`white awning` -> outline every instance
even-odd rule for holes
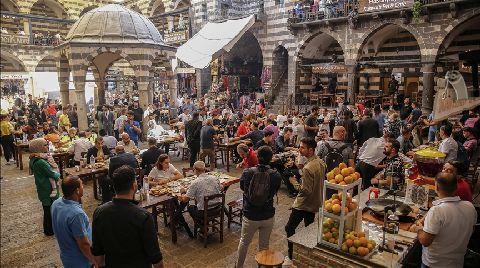
[[[208,22],[203,28],[184,44],[177,49],[176,56],[177,58],[195,68],[202,69],[208,66],[210,62],[224,51],[229,52],[246,31],[255,23],[255,15],[250,15],[249,17],[233,20],[229,20],[220,23]]]

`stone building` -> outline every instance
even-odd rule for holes
[[[335,75],[337,93],[344,93],[349,100],[379,96],[387,94],[387,84],[392,73],[398,76],[401,93],[421,103],[425,111],[429,111],[432,107],[437,78],[443,77],[448,70],[460,70],[472,95],[478,93],[478,67],[480,44],[480,30],[476,26],[480,21],[480,5],[479,1],[459,0],[423,0],[419,1],[403,0],[404,5],[400,8],[377,8],[375,12],[364,12],[362,1],[350,0],[341,7],[322,6],[314,12],[308,5],[295,9],[295,4],[303,1],[275,0],[180,0],[173,1],[151,0],[125,1],[124,5],[150,18],[164,36],[168,36],[175,46],[179,45],[198,31],[209,21],[219,21],[255,14],[258,22],[246,32],[246,44],[258,43],[261,57],[262,68],[271,71],[270,88],[266,91],[276,104],[285,103],[301,105],[311,103],[310,93],[317,79],[325,88]],[[38,31],[58,31],[65,35],[71,25],[83,13],[95,7],[91,1],[57,0],[2,0],[2,26],[15,33],[20,26],[27,33]],[[15,39],[16,44],[3,44],[11,42],[2,36],[2,70],[13,71],[57,70],[51,55],[51,46],[16,46],[25,40]],[[197,71],[197,87],[208,88],[208,70]],[[113,1],[100,1],[99,6]],[[241,48],[235,53],[245,53]],[[335,67],[332,72],[330,65]]]

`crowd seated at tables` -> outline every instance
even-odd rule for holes
[[[312,106],[308,111],[291,110],[283,114],[268,114],[265,109],[258,110],[256,103],[240,105],[228,99],[209,99],[208,95],[194,101],[189,98],[179,97],[178,116],[173,117],[170,123],[182,122],[174,132],[183,137],[173,143],[183,143],[190,153],[190,165],[198,176],[209,180],[205,174],[205,161],[198,162],[198,154],[203,150],[203,157],[211,152],[215,153],[209,164],[212,169],[217,161],[216,152],[220,143],[235,144],[233,161],[240,167],[246,169],[258,166],[258,149],[267,147],[274,153],[269,166],[279,171],[281,178],[298,207],[293,212],[287,228],[289,236],[295,233],[297,219],[305,217],[307,225],[315,209],[303,203],[311,192],[302,188],[302,182],[314,173],[323,176],[331,170],[329,156],[332,150],[340,150],[339,156],[346,167],[355,167],[361,176],[364,190],[372,185],[394,189],[404,187],[405,178],[405,164],[413,162],[414,151],[421,145],[431,145],[447,156],[443,172],[454,175],[440,175],[442,181],[454,176],[457,183],[455,190],[462,200],[473,200],[472,194],[476,181],[468,168],[478,160],[478,139],[480,132],[479,106],[450,120],[434,121],[433,115],[422,114],[418,106],[407,99],[398,107],[375,107],[373,111],[360,105],[346,103],[342,98],[337,99],[336,107],[321,109]],[[62,109],[60,104],[50,100],[31,99],[16,108],[2,111],[2,144],[6,160],[12,160],[12,145],[16,140],[13,134],[25,134],[30,139],[42,137],[58,148],[68,145],[76,164],[86,154],[88,160],[91,155],[99,160],[109,158],[108,177],[101,182],[103,203],[110,201],[115,193],[114,183],[111,179],[117,169],[125,164],[137,170],[140,166],[151,184],[163,184],[183,178],[182,173],[170,162],[175,155],[162,149],[156,137],[146,137],[147,129],[155,129],[164,104],[156,104],[145,112],[134,99],[101,109],[94,109],[89,113],[99,115],[113,113],[112,124],[93,125],[93,129],[98,128],[99,135],[90,128],[78,131],[78,119],[75,112],[75,107],[68,104]],[[198,186],[200,190],[192,188],[181,190],[186,194],[178,200],[187,202],[198,197],[199,191],[218,192],[216,187],[202,189]],[[136,143],[140,146],[145,138],[149,138],[147,150],[141,154]],[[193,218],[198,214],[199,206],[188,208]],[[178,219],[190,235],[190,230],[186,221]],[[135,155],[141,155],[142,159],[140,165]],[[106,133],[117,133],[115,138]],[[115,153],[110,152],[115,147]],[[419,178],[425,180],[433,178]]]

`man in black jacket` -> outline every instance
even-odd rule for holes
[[[190,151],[190,167],[194,167],[193,166],[197,158],[197,155],[200,151],[200,135],[202,126],[202,122],[199,119],[199,114],[198,112],[194,112],[192,116],[192,120],[189,120],[185,125],[185,135],[187,144]]]
[[[165,153],[163,150],[157,147],[157,141],[155,138],[151,137],[149,138],[148,139],[148,143],[149,147],[142,155],[142,160],[140,164],[140,167],[145,171],[144,174],[149,174],[151,169],[152,169],[152,165],[156,163],[160,155]]]
[[[269,248],[269,239],[273,228],[274,222],[275,209],[273,205],[273,199],[281,184],[281,175],[275,170],[270,169],[269,164],[271,162],[273,155],[272,149],[268,146],[263,146],[258,149],[257,154],[259,164],[257,167],[245,169],[240,179],[240,188],[244,191],[243,198],[243,215],[241,235],[238,248],[238,258],[236,263],[236,267],[239,268],[243,267],[244,262],[248,249],[248,247],[253,237],[257,230],[259,231],[259,250],[264,250]],[[251,183],[258,172],[267,172],[268,179],[270,179],[268,196],[262,206],[254,205],[249,198],[250,194],[247,194],[254,183]],[[255,180],[265,178],[256,177]]]
[[[133,199],[134,195],[137,190],[137,184],[135,180],[135,171],[132,167],[126,166],[120,166],[113,174],[113,182],[116,193],[116,197],[112,201],[98,207],[93,214],[92,231],[92,246],[91,251],[97,261],[101,266],[122,268],[124,267],[153,268],[163,268],[163,257],[160,249],[152,215],[144,209],[139,207],[137,202]]]
[[[112,183],[111,179],[115,171],[123,165],[127,165],[133,168],[138,168],[138,163],[134,155],[130,153],[126,153],[122,145],[118,145],[115,149],[117,155],[110,159],[108,177],[103,177],[105,178],[100,181],[100,185],[102,189],[102,204],[112,200],[113,192]]]
[[[357,144],[359,148],[363,145],[364,142],[370,138],[377,138],[381,137],[378,121],[372,118],[372,112],[368,109],[366,109],[364,113],[364,117],[358,124],[358,135]]]

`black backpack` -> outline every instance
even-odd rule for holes
[[[270,175],[274,173],[274,170],[269,169],[262,171],[255,167],[253,169],[254,173],[252,178],[249,184],[248,190],[244,194],[248,201],[254,206],[259,207],[263,205],[269,200],[270,196]]]
[[[326,171],[328,172],[332,170],[336,167],[341,163],[344,162],[342,153],[344,149],[349,145],[345,144],[344,144],[338,148],[335,148],[331,146],[328,142],[324,142],[325,146],[326,146],[328,151],[324,158],[324,161],[326,165],[327,169]]]

